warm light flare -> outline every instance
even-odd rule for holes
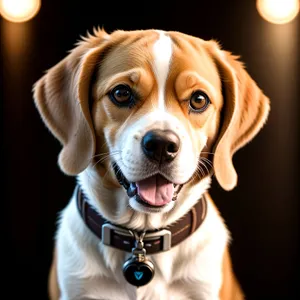
[[[291,21],[296,17],[299,12],[299,0],[257,0],[257,9],[260,15],[266,20],[272,23],[277,24],[283,24],[287,23]]]
[[[0,0],[0,13],[3,17],[4,18],[12,22],[24,22],[29,20],[33,18],[38,12],[40,8],[41,4],[41,0]]]

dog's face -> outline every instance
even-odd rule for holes
[[[122,181],[129,194],[129,204],[133,209],[143,212],[167,212],[172,208],[178,191],[182,185],[200,180],[209,173],[212,166],[221,185],[227,191],[236,185],[236,174],[231,160],[233,153],[251,139],[262,126],[267,116],[269,108],[268,100],[262,93],[239,63],[229,54],[221,50],[215,42],[208,42],[176,32],[163,32],[151,30],[130,32],[117,31],[108,36],[103,30],[79,44],[67,58],[48,72],[38,83],[35,88],[35,97],[38,108],[45,122],[52,132],[61,142],[63,146],[59,161],[60,166],[65,173],[75,175],[92,165],[107,184],[117,184],[117,178]],[[211,153],[214,157],[212,162],[207,161]]]
[[[137,193],[138,197],[131,197],[130,204],[134,209],[142,211],[166,211],[172,207],[174,194],[181,184],[187,183],[196,174],[201,176],[199,161],[201,152],[205,149],[206,153],[210,150],[207,144],[214,140],[217,133],[222,103],[221,84],[217,69],[208,53],[202,49],[200,43],[194,47],[189,48],[185,46],[186,40],[179,35],[175,34],[166,35],[154,31],[148,34],[138,33],[125,35],[126,39],[120,44],[121,34],[116,40],[116,44],[106,56],[99,68],[96,78],[93,84],[93,99],[92,118],[97,136],[104,134],[103,138],[97,139],[96,154],[109,153],[111,158],[103,161],[104,168],[108,170],[111,163],[115,163],[115,168]]]

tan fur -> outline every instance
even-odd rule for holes
[[[222,269],[223,271],[223,281],[222,286],[220,292],[220,300],[241,300],[245,299],[245,296],[239,283],[235,275],[232,265],[231,257],[230,256],[229,250],[228,246],[225,250],[223,257]],[[218,209],[214,203],[210,195],[207,192],[206,196],[218,212]]]
[[[223,300],[240,300],[245,299],[245,297],[235,275],[233,271],[232,266],[232,265],[230,256],[228,248],[227,250],[226,248],[223,261],[223,282],[220,293],[220,299]]]
[[[63,146],[59,158],[59,164],[63,172],[70,175],[76,175],[83,171],[89,164],[93,164],[102,178],[104,186],[114,188],[118,186],[110,168],[110,159],[101,159],[101,156],[109,151],[109,145],[114,145],[122,135],[125,129],[136,122],[145,114],[158,105],[157,94],[158,89],[150,63],[153,59],[150,49],[159,34],[155,30],[130,32],[117,31],[109,35],[100,30],[80,43],[63,61],[48,71],[49,72],[36,83],[34,96],[36,105],[42,116],[45,123]],[[172,62],[166,85],[166,109],[181,122],[193,142],[194,151],[200,152],[204,145],[197,141],[197,136],[203,132],[208,136],[204,156],[214,151],[213,167],[219,184],[226,190],[232,190],[237,184],[237,174],[232,162],[232,155],[253,138],[263,126],[269,111],[269,100],[260,90],[238,60],[229,53],[224,51],[213,41],[206,41],[176,32],[168,32],[174,44]],[[229,250],[226,249],[223,260],[223,283],[219,298],[223,300],[236,300],[245,299],[232,269]],[[106,94],[119,82],[129,84],[140,96],[137,105],[130,110],[116,108]],[[211,100],[211,106],[203,114],[189,114],[186,98],[196,89],[200,89],[206,92]],[[59,290],[56,271],[57,259],[55,251],[49,278],[49,292],[51,300],[59,299]],[[221,90],[225,89],[225,98]]]
[[[266,97],[246,71],[242,63],[238,61],[236,57],[225,51],[220,51],[218,44],[210,43],[207,48],[213,57],[223,79],[226,84],[224,85],[225,91],[225,96],[224,121],[215,148],[214,164],[216,177],[222,187],[226,190],[232,190],[237,184],[237,175],[232,162],[232,157],[235,152],[251,140],[257,134],[264,124],[269,113],[270,107],[269,99]]]
[[[52,261],[50,269],[49,277],[48,282],[48,293],[50,300],[59,300],[60,294],[57,277],[57,254],[56,247],[55,247]]]

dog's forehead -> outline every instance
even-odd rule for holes
[[[122,31],[118,31],[112,34],[108,43],[107,52],[103,60],[100,65],[100,76],[104,78],[123,72],[136,68],[142,68],[146,69],[149,68],[149,64],[153,61],[153,53],[152,48],[154,43],[159,37],[159,33],[153,30],[148,30],[146,31],[128,31],[130,32]]]
[[[169,34],[172,40],[173,45],[173,49],[172,62],[170,66],[170,77],[172,77],[172,73],[175,77],[179,74],[187,70],[192,72],[196,72],[199,76],[208,82],[213,86],[218,89],[219,89],[221,85],[219,73],[213,59],[207,50],[206,50],[208,42],[196,37],[177,32],[170,32]]]
[[[100,66],[100,77],[107,78],[116,74],[136,68],[142,68],[149,71],[156,76],[156,81],[163,78],[173,80],[178,74],[186,70],[194,71],[218,89],[220,86],[220,79],[213,60],[206,50],[205,45],[206,42],[196,37],[176,32],[172,32],[156,30],[143,30],[139,31],[118,31],[112,34],[110,38],[108,50]]]

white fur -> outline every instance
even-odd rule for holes
[[[158,86],[158,109],[163,112],[165,109],[165,85],[169,71],[170,64],[172,55],[172,42],[170,37],[166,36],[164,32],[159,31],[159,39],[154,43],[153,50],[154,59],[153,66],[153,70],[156,77],[157,82]]]

